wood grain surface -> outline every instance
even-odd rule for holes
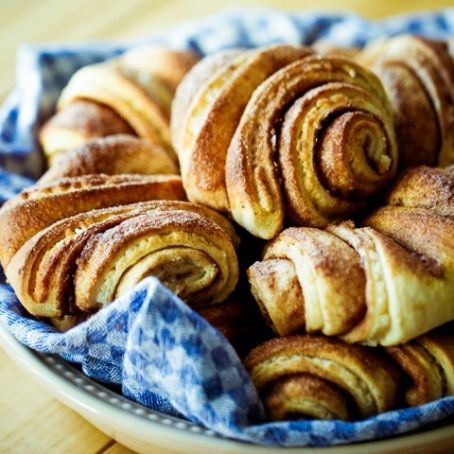
[[[0,0],[0,41],[2,45],[0,56],[0,101],[4,98],[14,85],[15,69],[15,57],[18,46],[25,43],[48,42],[69,42],[95,40],[126,39],[144,37],[171,25],[217,12],[229,7],[242,6],[269,6],[289,10],[344,10],[353,11],[370,18],[378,19],[390,15],[453,6],[454,1],[420,0],[401,0],[397,1],[381,0],[268,0],[243,2],[223,0],[130,0],[124,1],[100,0]],[[131,452],[96,429],[75,413],[61,404],[38,386],[25,374],[0,350],[0,453],[97,453],[122,454]],[[164,454],[164,451],[154,451],[158,454]]]

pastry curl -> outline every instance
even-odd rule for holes
[[[245,365],[262,398],[269,420],[279,420],[301,418],[336,419],[351,420],[365,417],[399,407],[420,405],[454,393],[454,337],[448,328],[441,328],[419,337],[408,343],[384,349],[347,344],[341,340],[312,335],[287,336],[266,342],[253,349],[245,359]]]
[[[252,265],[247,272],[252,292],[260,308],[273,329],[280,335],[285,335],[300,331],[313,332],[321,332],[326,335],[338,335],[346,332],[354,326],[365,313],[364,285],[366,280],[359,256],[344,242],[327,232],[312,228],[290,228],[285,230],[267,247],[262,261]]]
[[[200,84],[200,89],[194,93],[182,119],[178,93],[174,103],[179,114],[173,118],[180,123],[181,133],[174,133],[173,140],[179,157],[183,181],[190,200],[197,201],[219,210],[230,212],[235,221],[259,238],[270,239],[283,229],[285,206],[292,222],[298,225],[322,227],[353,214],[388,184],[394,175],[397,167],[397,149],[395,141],[391,108],[379,80],[371,72],[343,58],[311,56],[307,49],[288,46],[277,46],[230,55],[225,63],[214,75],[201,77],[203,65],[210,69],[210,63],[202,61],[183,81],[182,87]]]
[[[177,91],[172,110],[172,121],[173,141],[178,153],[185,188],[191,201],[202,203],[219,210],[227,211],[229,207],[225,177],[225,170],[227,151],[246,107],[255,89],[269,77],[284,66],[311,53],[309,49],[283,45],[263,49],[244,51],[231,51],[204,59],[190,71]]]
[[[354,419],[363,418],[392,409],[398,403],[399,370],[376,349],[348,344],[339,340],[315,335],[298,335],[273,339],[262,344],[251,351],[243,362],[263,400],[270,419],[320,418],[325,419]]]
[[[135,135],[134,131],[125,120],[108,107],[98,103],[82,99],[73,102],[63,109],[59,111],[46,122],[39,132],[39,140],[48,159],[50,165],[52,165],[56,157],[59,156],[61,151],[71,149],[82,145],[94,139],[108,136],[116,134],[122,134]]]
[[[285,230],[267,247],[262,261],[254,264],[247,272],[252,291],[267,319],[279,335],[297,332],[321,332],[327,335],[342,335],[348,342],[390,346],[404,343],[454,319],[454,303],[452,297],[454,293],[454,211],[452,202],[454,193],[454,173],[451,168],[445,169],[418,167],[410,170],[402,176],[388,196],[388,205],[377,210],[363,220],[363,227],[357,228],[351,222],[329,227],[326,232],[308,228],[292,228]]]
[[[41,230],[60,220],[95,209],[129,204],[142,201],[159,199],[176,200],[186,200],[180,177],[176,176],[164,175],[143,176],[139,175],[119,175],[109,176],[100,174],[61,179],[45,185],[37,186],[24,190],[21,194],[5,203],[0,210],[0,263],[5,268],[18,249],[29,239]]]
[[[402,35],[372,43],[356,56],[357,61],[371,68],[381,79],[389,96],[395,114],[396,132],[400,154],[400,167],[423,165],[448,165],[454,163],[454,60],[450,54],[447,43],[409,35]]]
[[[169,123],[171,102],[178,83],[184,75],[199,58],[191,52],[184,52],[145,46],[135,48],[121,56],[101,63],[83,67],[74,74],[62,93],[58,105],[59,113],[45,125],[40,137],[43,148],[48,155],[53,156],[61,150],[79,145],[86,139],[107,135],[112,132],[117,133],[131,132],[159,146],[175,159],[175,154],[170,143]],[[80,103],[83,99],[82,109],[88,112],[89,117],[84,120],[75,118],[73,104],[78,103],[81,111]],[[109,127],[104,125],[104,119],[112,118],[115,122]],[[103,117],[94,119],[96,111],[101,112]]]
[[[420,405],[454,393],[454,336],[446,330],[439,329],[422,336],[407,344],[387,348],[387,352],[399,365],[405,373],[407,379],[404,399],[406,405],[413,406]]]
[[[186,202],[174,201],[151,201],[83,212],[53,223],[36,233],[21,246],[4,269],[7,277],[23,306],[33,315],[52,318],[94,312],[130,290],[146,276],[154,275],[189,304],[200,306],[224,301],[235,288],[238,278],[238,265],[234,245],[238,243],[234,230],[230,223],[220,215],[206,208]]]
[[[144,139],[140,139],[132,136],[119,134],[93,140],[85,144],[60,154],[55,158],[51,167],[39,180],[39,184],[46,184],[61,178],[103,173],[108,175],[123,174],[141,174],[145,175],[160,174],[178,174],[177,166],[164,150]]]

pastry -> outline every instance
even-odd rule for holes
[[[283,67],[311,53],[308,48],[281,45],[263,49],[246,51],[232,51],[206,58],[193,68],[177,90],[172,110],[172,121],[173,141],[178,153],[183,180],[190,200],[206,204],[220,210],[227,211],[229,206],[225,181],[225,164],[228,148],[243,113],[255,89],[270,76]],[[174,110],[181,114],[173,114]]]
[[[401,344],[421,335],[436,327],[454,319],[454,264],[452,251],[454,247],[454,169],[419,167],[408,170],[396,183],[387,198],[387,205],[376,210],[364,219],[360,228],[350,222],[329,226],[326,231],[302,227],[286,229],[266,247],[263,260],[249,267],[248,276],[252,292],[273,329],[281,335],[297,332],[320,332],[327,335],[342,335],[346,341],[389,346]]]
[[[92,140],[78,147],[73,148],[57,155],[48,171],[39,179],[39,184],[45,184],[64,177],[71,177],[99,173],[111,175],[120,174],[178,174],[177,166],[164,150],[146,140],[123,134],[118,134]]]
[[[84,144],[96,138],[117,134],[122,134],[135,135],[134,131],[125,120],[111,109],[105,105],[84,99],[80,99],[73,102],[50,118],[41,129],[39,133],[39,139],[47,156],[50,166],[54,161],[55,157],[60,155],[60,151],[70,149]]]
[[[67,212],[58,220],[43,226],[25,241],[6,264],[2,262],[7,277],[23,306],[33,315],[44,317],[60,317],[73,314],[94,312],[130,290],[147,275],[155,275],[168,287],[187,302],[196,307],[224,301],[235,288],[238,278],[238,264],[234,246],[238,240],[230,223],[220,215],[204,207],[181,201],[150,201],[88,211],[80,210],[80,214]]]
[[[354,420],[396,408],[420,405],[442,397],[454,394],[454,336],[446,328],[433,331],[405,344],[384,349],[348,344],[340,340],[317,335],[300,335],[286,336],[266,341],[252,350],[243,361],[261,397],[269,420],[302,419],[308,418]]]
[[[91,139],[117,133],[131,133],[147,139],[154,144],[163,148],[171,157],[176,158],[170,143],[169,124],[170,106],[177,85],[184,75],[199,58],[193,53],[177,51],[147,46],[132,49],[121,56],[101,63],[83,67],[74,74],[62,93],[58,103],[58,113],[43,128],[40,135],[40,140],[45,153],[53,159],[55,154],[65,149],[74,147]],[[106,121],[111,123],[108,127]]]
[[[401,167],[415,166],[424,164],[445,166],[454,163],[454,60],[450,54],[447,43],[409,35],[403,35],[370,43],[364,50],[355,57],[360,63],[368,66],[378,75],[383,83],[391,101],[395,115],[397,137],[400,155]]]
[[[5,203],[0,210],[0,262],[5,269],[12,257],[25,242],[38,232],[56,222],[81,213],[96,209],[128,204],[142,201],[159,199],[186,200],[180,177],[171,175],[155,175],[151,176],[133,175],[87,175],[79,177],[66,178],[44,185],[37,186],[24,190],[21,194]]]
[[[308,418],[333,419],[345,419],[349,420],[363,418],[392,409],[397,405],[400,374],[398,368],[377,349],[348,344],[337,339],[314,335],[295,335],[270,340],[253,349],[246,358],[244,363],[264,403],[269,419],[278,420]]]
[[[405,373],[407,378],[406,390],[404,397],[406,405],[413,406],[421,405],[448,395],[454,395],[454,335],[446,329],[441,329],[422,336],[407,344],[387,348],[387,352],[399,365]]]
[[[367,70],[343,58],[314,56],[308,48],[281,45],[252,51],[235,52],[200,62],[186,76],[178,90],[173,104],[172,137],[179,159],[183,182],[189,199],[231,214],[234,220],[255,236],[269,240],[283,229],[285,211],[293,224],[320,227],[349,216],[362,208],[392,180],[397,167],[397,153],[390,105],[379,80]]]

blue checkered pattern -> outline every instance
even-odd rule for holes
[[[80,364],[86,374],[101,381],[120,387],[124,395],[149,407],[202,424],[225,436],[260,444],[286,446],[325,446],[381,438],[406,432],[434,423],[454,414],[454,396],[419,407],[390,412],[360,422],[350,423],[338,421],[305,421],[264,423],[263,410],[255,389],[234,350],[222,335],[153,278],[146,279],[132,291],[78,326],[65,333],[59,333],[47,324],[33,319],[24,312],[11,289],[0,275],[0,319],[17,339],[29,347],[43,352],[59,354],[68,360]],[[360,45],[373,38],[405,32],[412,32],[440,38],[454,34],[454,9],[428,14],[393,18],[378,22],[371,22],[355,15],[288,14],[262,9],[249,11],[237,10],[175,28],[169,32],[155,36],[145,41],[181,49],[192,48],[204,54],[231,47],[250,47],[280,42],[312,44],[318,38],[341,45]],[[0,109],[0,204],[30,184],[42,171],[42,158],[36,151],[35,133],[37,126],[50,115],[59,93],[73,72],[81,66],[115,56],[130,47],[132,43],[104,44],[93,43],[85,46],[61,45],[24,47],[19,51],[17,87]]]

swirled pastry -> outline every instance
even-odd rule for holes
[[[109,175],[122,174],[178,174],[178,169],[175,163],[164,150],[146,140],[131,136],[118,134],[103,138],[95,139],[85,144],[60,154],[55,158],[49,170],[39,179],[39,184],[45,184],[64,177],[72,177],[100,173]]]
[[[246,367],[263,400],[270,419],[320,418],[325,419],[352,419],[363,418],[392,409],[398,401],[399,371],[378,349],[348,344],[339,340],[316,335],[299,335],[273,339],[262,344],[251,351],[244,361]]]
[[[384,349],[349,344],[337,339],[313,335],[286,336],[266,342],[253,349],[245,359],[245,365],[263,400],[269,420],[304,418],[335,419],[348,420],[362,418],[398,407],[420,405],[442,397],[454,394],[454,337],[447,328],[432,331],[408,343]]]
[[[452,167],[447,169],[421,167],[408,170],[398,182],[388,196],[388,205],[375,211],[363,221],[364,227],[356,228],[351,221],[330,227],[325,231],[308,228],[288,228],[267,246],[262,261],[254,264],[247,272],[252,291],[260,307],[276,332],[282,335],[300,331],[321,332],[327,335],[342,335],[346,341],[390,346],[406,342],[436,327],[454,319],[454,262],[453,258],[454,242],[454,173]]]
[[[180,177],[167,175],[142,176],[138,175],[87,175],[79,177],[66,178],[44,185],[33,187],[24,191],[19,195],[5,203],[0,210],[0,262],[5,269],[12,257],[25,242],[41,230],[60,220],[95,209],[129,204],[142,201],[159,199],[178,200],[186,200]]]
[[[422,336],[407,344],[387,348],[387,352],[399,365],[406,374],[407,380],[405,395],[405,403],[410,406],[420,405],[445,396],[454,394],[454,335],[447,329],[439,329]]]
[[[52,165],[56,156],[59,156],[61,151],[71,149],[84,144],[94,139],[116,134],[122,134],[135,135],[134,131],[125,120],[111,109],[105,105],[82,99],[73,102],[63,109],[59,111],[46,122],[39,132],[39,140],[47,156],[50,165]]]
[[[170,144],[169,126],[170,106],[177,85],[183,76],[198,59],[196,55],[190,52],[183,52],[147,46],[135,48],[121,56],[102,63],[83,67],[75,73],[61,95],[58,105],[59,113],[44,128],[41,134],[41,142],[46,154],[52,156],[61,150],[79,145],[85,140],[114,133],[132,133],[144,138],[166,150],[170,156],[175,157],[174,152]],[[88,117],[82,121],[74,116],[74,103],[78,103],[80,113],[81,108],[88,112]],[[104,126],[104,121],[110,118],[114,120],[111,126]],[[93,119],[99,111],[104,118]]]
[[[402,167],[421,165],[448,165],[454,163],[454,61],[445,42],[430,40],[408,34],[372,43],[355,58],[361,63],[369,66],[381,79],[392,103],[396,120],[396,131]]]
[[[312,56],[308,49],[289,46],[276,46],[268,48],[228,54],[213,74],[211,70],[213,60],[200,62],[184,79],[173,104],[176,113],[172,118],[173,141],[179,157],[183,183],[190,199],[220,210],[230,212],[234,220],[254,235],[266,239],[274,237],[283,227],[285,210],[294,224],[322,227],[353,214],[389,183],[396,171],[397,153],[390,105],[379,80],[367,70],[343,58]]]
[[[151,201],[82,212],[68,216],[41,229],[23,243],[8,263],[4,265],[5,273],[24,307],[33,315],[47,317],[61,317],[65,315],[94,312],[130,290],[147,275],[155,276],[192,306],[200,306],[224,301],[235,288],[238,278],[238,265],[234,245],[237,241],[233,227],[220,215],[204,207],[180,201]]]

